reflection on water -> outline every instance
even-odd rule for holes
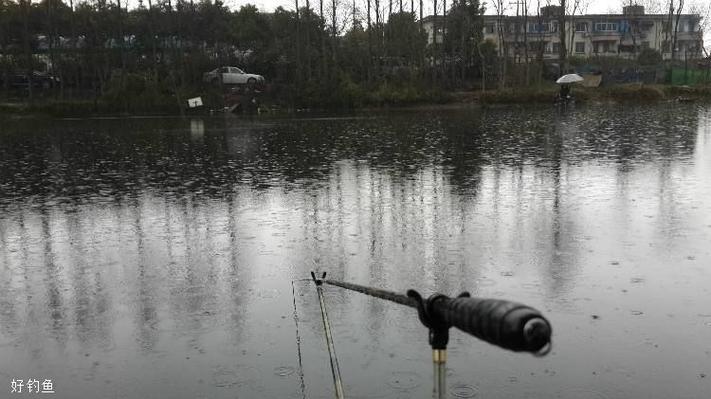
[[[562,113],[547,109],[405,113],[376,117],[247,122],[239,119],[58,121],[51,124],[10,123],[0,136],[0,386],[16,378],[52,378],[59,398],[104,397],[108,391],[125,398],[301,397],[290,280],[305,278],[312,269],[326,270],[335,278],[401,291],[412,287],[454,295],[466,289],[476,295],[514,299],[542,309],[554,323],[555,350],[544,360],[502,351],[453,332],[450,345],[449,391],[456,397],[703,397],[709,390],[711,316],[704,299],[709,296],[711,253],[711,109],[665,106],[630,108],[585,108]],[[347,393],[352,397],[428,397],[432,388],[426,335],[411,310],[328,287],[326,294]],[[307,397],[333,396],[315,293],[309,283],[295,282]]]

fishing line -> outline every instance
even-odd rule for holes
[[[299,368],[300,386],[303,399],[306,399],[306,389],[304,377],[303,363],[302,358],[301,343],[301,339],[299,329],[297,308],[295,292],[295,287],[294,280],[291,281],[292,287],[292,293],[294,310],[293,317],[295,322],[296,328],[296,336],[297,352]],[[303,281],[302,279],[297,281]]]
[[[344,394],[340,371],[333,340],[329,321],[323,296],[322,286],[319,279],[318,281],[314,278],[317,283],[316,287],[320,303],[322,319],[324,327],[332,374],[335,388],[336,398],[341,399],[345,398]]]

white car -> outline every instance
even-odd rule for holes
[[[264,83],[264,77],[260,75],[246,73],[238,67],[220,67],[208,72],[203,75],[203,81],[214,84],[218,84],[222,81],[222,84],[245,85],[243,84],[255,85]]]

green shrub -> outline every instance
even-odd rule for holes
[[[531,89],[529,88],[524,88],[520,89],[507,89],[495,91],[488,91],[482,94],[480,98],[482,103],[497,104],[513,104],[536,103],[548,103],[553,101],[558,92],[558,88]]]
[[[661,100],[665,98],[664,92],[658,88],[653,86],[631,84],[633,85],[623,85],[610,87],[607,94],[611,99],[622,102],[628,102],[632,101],[637,102],[652,102]]]
[[[643,66],[654,65],[659,65],[663,60],[662,56],[660,52],[654,49],[650,48],[643,48],[640,52],[637,58],[638,63]]]
[[[101,103],[106,108],[103,112],[116,113],[124,112],[135,114],[170,113],[178,113],[179,109],[175,93],[163,82],[151,79],[141,74],[127,73],[122,76],[120,73],[114,73],[107,85],[107,90],[101,98]]]
[[[54,117],[79,117],[93,114],[97,112],[97,105],[92,101],[72,100],[62,101],[59,100],[55,101],[50,101],[39,103],[35,103],[27,109],[27,113],[42,114]]]
[[[670,97],[688,96],[693,97],[704,97],[706,98],[711,97],[711,86],[665,86],[664,89],[665,94]]]

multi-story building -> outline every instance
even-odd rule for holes
[[[631,59],[636,57],[642,49],[650,48],[658,51],[664,59],[696,59],[703,56],[703,33],[700,26],[701,17],[697,14],[680,14],[677,21],[677,15],[661,14],[644,14],[644,7],[635,5],[623,7],[623,14],[596,14],[565,16],[565,38],[568,56],[590,57],[597,56],[614,56]],[[560,7],[556,6],[541,7],[540,13],[526,17],[510,16],[484,15],[482,19],[483,27],[483,39],[491,41],[503,56],[505,50],[509,56],[523,58],[527,52],[530,58],[536,58],[542,50],[544,59],[551,60],[558,60],[560,49]],[[446,18],[429,16],[423,20],[423,27],[427,34],[428,43],[441,43],[445,34]],[[672,51],[676,26],[676,47]]]

